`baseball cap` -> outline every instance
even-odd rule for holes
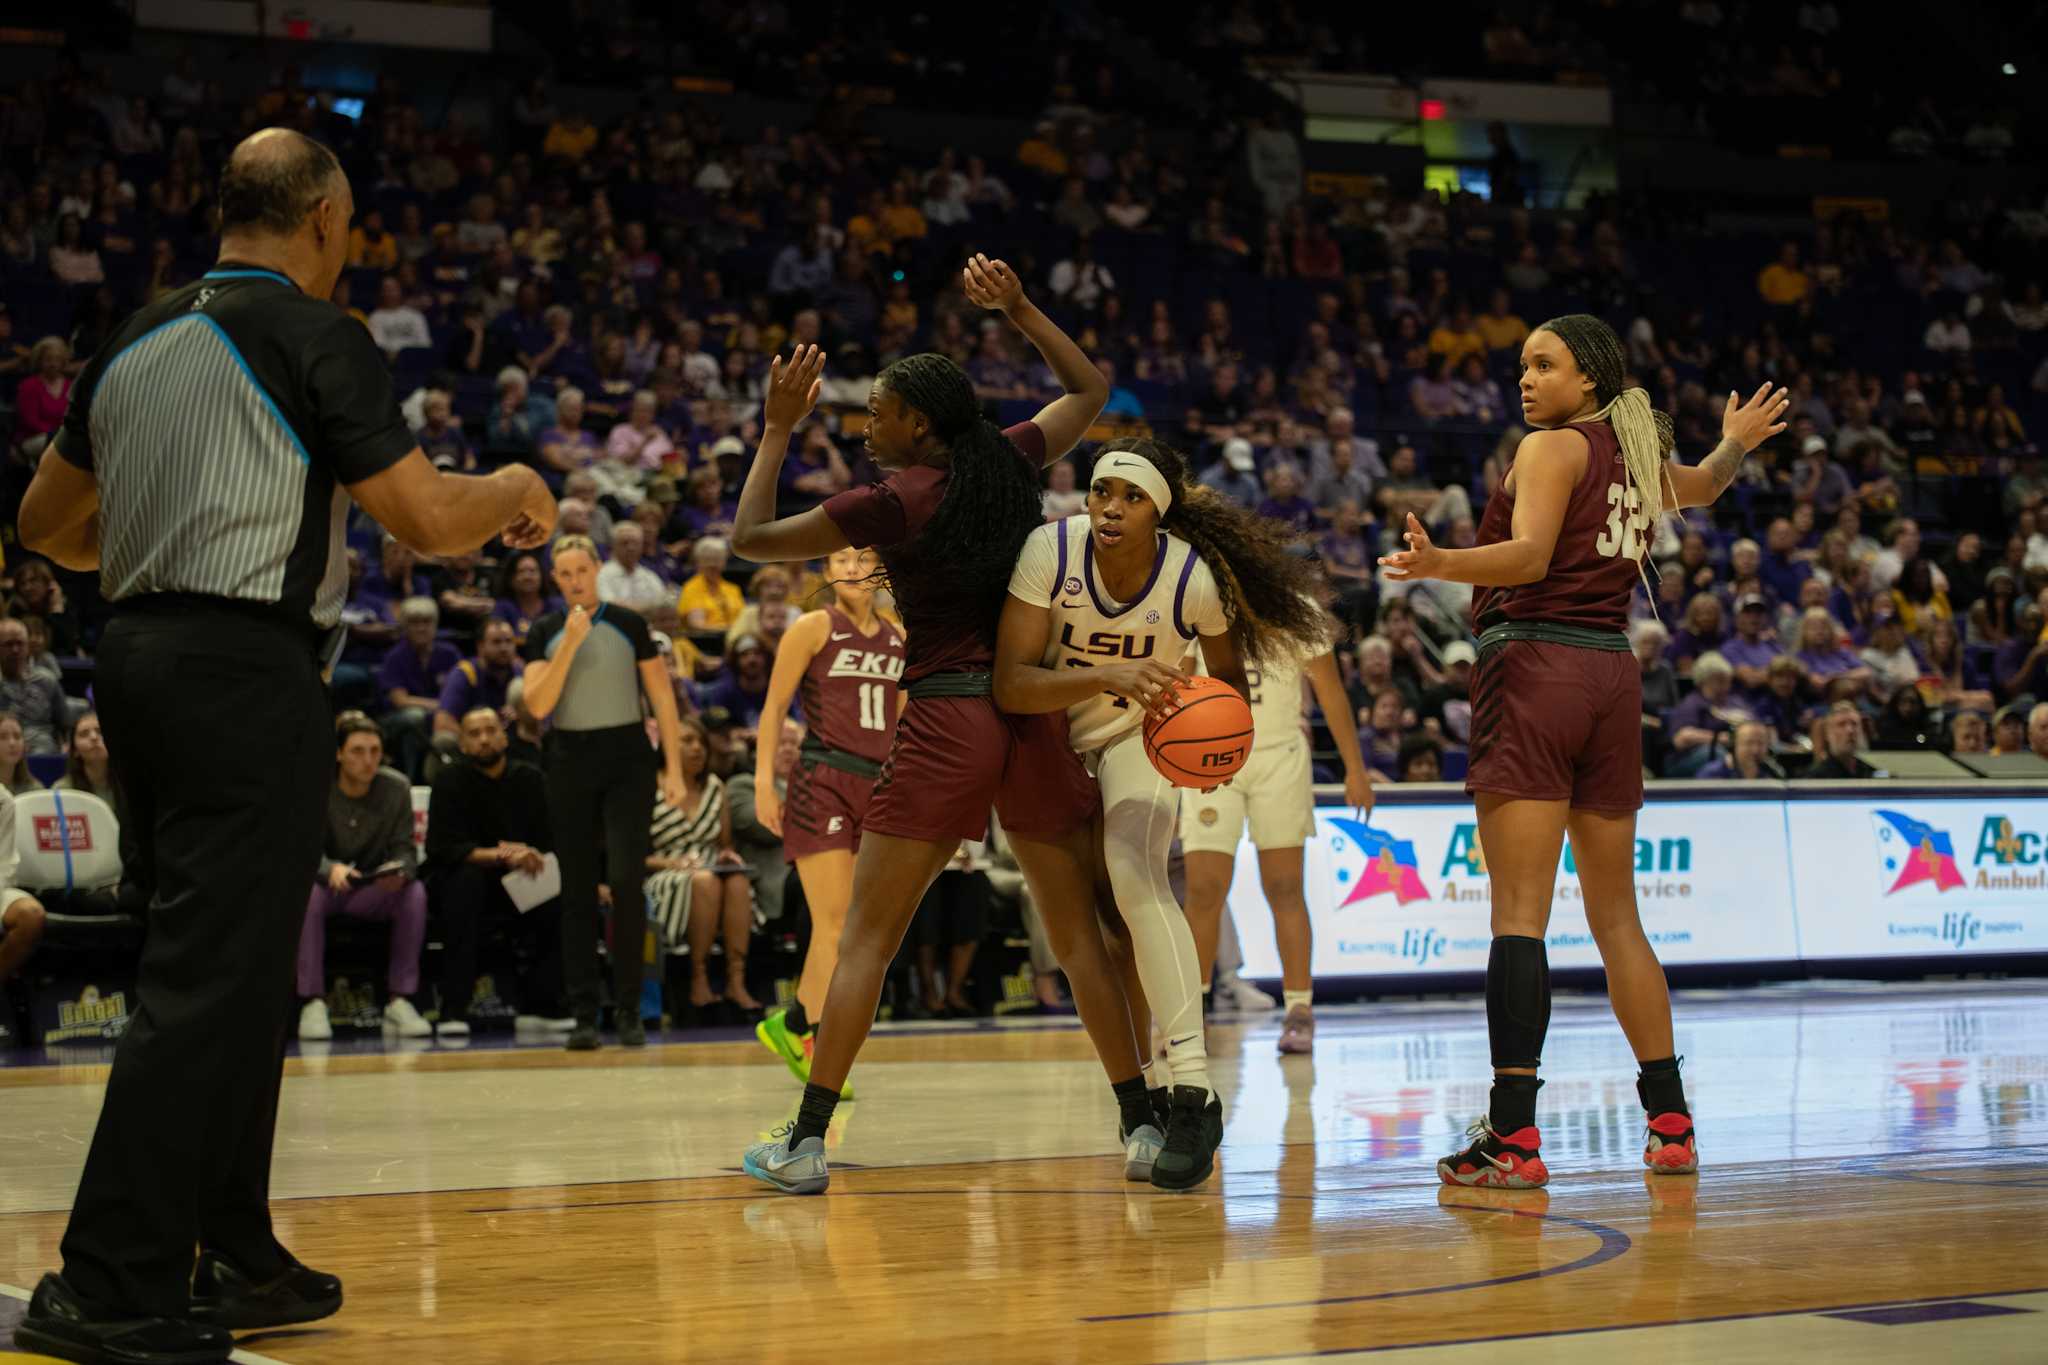
[[[1250,442],[1242,437],[1236,437],[1225,441],[1223,448],[1223,460],[1230,468],[1241,473],[1251,472],[1254,468],[1253,450]]]
[[[766,651],[766,646],[760,636],[750,632],[739,635],[730,645],[728,651],[728,655],[735,655],[751,650]]]
[[[733,728],[736,723],[734,715],[728,708],[721,706],[713,706],[704,709],[698,713],[698,720],[710,731],[721,731]]]
[[[1828,447],[1825,438],[1818,435],[1807,436],[1802,444],[1802,453],[1811,454],[1825,452]]]
[[[1768,609],[1768,604],[1765,598],[1758,594],[1752,593],[1743,596],[1737,601],[1736,606],[1737,612],[1752,609]]]
[[[1910,389],[1904,392],[1902,396],[1902,404],[1907,405],[1926,405],[1926,398],[1920,390]]]
[[[710,454],[714,458],[721,458],[725,456],[743,456],[746,452],[746,446],[743,440],[735,435],[726,435],[713,443]]]
[[[2027,701],[2016,701],[1998,709],[1993,718],[1993,725],[2003,725],[2010,720],[2024,724],[2031,709],[2031,703]]]
[[[1476,664],[1476,649],[1469,641],[1459,640],[1453,642],[1444,649],[1441,662],[1446,666],[1462,663],[1467,664]]]

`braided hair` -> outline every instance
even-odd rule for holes
[[[874,382],[926,417],[950,460],[950,475],[941,502],[922,531],[908,543],[883,550],[887,581],[907,625],[919,630],[971,628],[992,646],[1012,573],[1027,537],[1043,520],[1039,471],[994,423],[987,419],[966,373],[943,353],[922,353],[901,358],[884,369]]]
[[[1129,452],[1152,463],[1166,481],[1173,500],[1159,526],[1189,542],[1217,579],[1231,638],[1240,655],[1255,662],[1326,650],[1331,633],[1330,621],[1319,600],[1319,577],[1309,561],[1291,552],[1285,525],[1261,516],[1192,479],[1185,458],[1175,449],[1152,438],[1117,438],[1103,449]]]
[[[1537,330],[1549,330],[1565,344],[1582,373],[1594,381],[1594,397],[1601,406],[1587,421],[1606,420],[1613,427],[1630,481],[1636,487],[1647,527],[1654,529],[1664,513],[1668,480],[1664,474],[1664,462],[1675,446],[1671,415],[1652,408],[1646,389],[1626,385],[1626,355],[1619,337],[1606,322],[1590,314],[1571,314],[1547,320]]]

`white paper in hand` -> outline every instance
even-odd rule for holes
[[[517,871],[506,874],[502,879],[502,883],[516,910],[523,914],[559,896],[561,889],[561,872],[557,855],[550,853],[544,855],[544,865],[539,873],[531,875]]]

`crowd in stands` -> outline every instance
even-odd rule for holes
[[[607,555],[598,592],[650,618],[697,745],[690,838],[657,841],[661,895],[692,958],[692,1004],[714,998],[705,967],[715,938],[730,969],[783,898],[771,839],[750,822],[751,745],[793,741],[754,733],[780,637],[817,595],[817,573],[735,562],[727,544],[769,357],[808,341],[831,353],[822,411],[784,465],[785,515],[877,475],[859,446],[869,376],[900,355],[937,349],[961,363],[1003,421],[1027,416],[1058,387],[1007,326],[965,301],[955,270],[968,248],[1003,255],[1097,361],[1113,392],[1104,428],[1145,426],[1186,450],[1202,481],[1284,523],[1323,566],[1345,634],[1340,657],[1372,768],[1389,783],[1461,777],[1474,664],[1469,587],[1383,582],[1375,561],[1410,512],[1448,545],[1468,545],[1519,441],[1516,358],[1532,324],[1572,310],[1607,316],[1689,460],[1719,440],[1720,395],[1780,382],[1795,395],[1792,430],[1759,452],[1724,503],[1656,528],[1630,630],[1643,675],[1646,766],[1663,777],[1867,776],[1871,749],[2048,754],[2048,470],[2035,443],[2048,416],[2048,318],[2036,204],[1959,202],[1925,224],[1841,215],[1788,239],[1635,237],[1627,202],[1537,210],[1499,173],[1491,199],[1377,187],[1340,201],[1308,196],[1296,131],[1279,117],[1168,140],[1128,116],[1119,71],[1060,72],[1039,119],[1013,144],[898,153],[837,125],[739,127],[711,101],[673,96],[594,122],[569,90],[534,82],[488,130],[434,120],[387,79],[353,119],[288,66],[243,105],[181,63],[156,88],[117,91],[105,70],[72,63],[0,99],[0,371],[9,512],[62,416],[79,365],[132,307],[192,282],[211,265],[210,200],[224,150],[248,127],[285,122],[334,143],[349,168],[360,208],[336,305],[357,316],[386,355],[423,451],[451,470],[529,461],[560,491],[560,534],[589,535]],[[544,551],[423,560],[358,513],[350,523],[349,642],[333,679],[342,721],[328,858],[310,896],[299,984],[317,1038],[322,929],[335,915],[390,919],[392,1026],[420,1032],[418,943],[430,919],[443,943],[441,1021],[460,1024],[477,975],[478,926],[499,920],[539,946],[551,938],[506,903],[505,871],[536,871],[550,838],[531,769],[544,729],[521,705],[519,649],[535,619],[558,607]],[[10,593],[0,625],[0,767],[17,793],[36,785],[29,759],[68,752],[75,781],[105,787],[105,749],[83,699],[104,607],[91,576],[60,574],[16,545],[7,527]],[[1087,449],[1048,473],[1048,518],[1085,506]],[[527,1015],[558,1017],[559,965],[536,947]],[[1504,18],[1486,33],[1489,56],[1510,67],[1542,44]],[[409,825],[413,785],[434,791],[422,860]],[[744,974],[727,971],[724,998],[751,1007]]]

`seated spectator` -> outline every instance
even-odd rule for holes
[[[1363,510],[1374,506],[1373,492],[1378,482],[1386,478],[1387,470],[1379,455],[1377,443],[1356,435],[1353,415],[1348,408],[1336,407],[1326,416],[1324,433],[1308,441],[1311,474],[1309,498],[1323,509],[1334,508],[1344,497],[1354,498]]]
[[[428,390],[423,405],[424,424],[415,432],[416,443],[437,469],[460,472],[473,472],[477,467],[476,456],[453,413],[449,395],[438,390]]]
[[[1197,481],[1245,507],[1255,507],[1263,497],[1263,490],[1257,477],[1252,445],[1247,439],[1233,436],[1222,443],[1220,459],[1202,471]]]
[[[1802,453],[1793,463],[1791,474],[1791,494],[1800,504],[1813,506],[1822,517],[1832,517],[1854,492],[1847,471],[1830,457],[1826,439],[1818,434],[1804,437]]]
[[[510,554],[501,565],[493,614],[494,618],[508,623],[513,629],[515,645],[522,645],[534,621],[549,613],[563,611],[561,600],[548,590],[548,581],[543,559],[537,551],[523,550]]]
[[[731,811],[726,801],[724,782],[710,765],[710,737],[697,716],[683,716],[678,748],[684,779],[683,801],[676,807],[657,797],[653,812],[646,892],[650,908],[649,921],[669,946],[688,941],[691,975],[690,1004],[699,1011],[722,999],[751,1014],[761,1008],[746,986],[746,962],[752,931],[752,905],[745,864],[733,846]],[[723,996],[713,993],[707,972],[713,939],[723,939],[725,974]]]
[[[1734,667],[1736,685],[1746,694],[1753,695],[1765,689],[1768,667],[1782,651],[1769,626],[1771,614],[1763,596],[1750,594],[1737,602],[1735,635],[1721,643],[1720,653]]]
[[[1472,519],[1472,511],[1469,496],[1463,488],[1454,484],[1438,488],[1420,473],[1417,454],[1412,446],[1402,445],[1395,450],[1389,462],[1387,477],[1374,496],[1381,511],[1381,525],[1396,535],[1405,525],[1404,516],[1413,514],[1427,526],[1441,526],[1460,519]]]
[[[992,864],[983,841],[962,841],[952,858],[927,889],[916,911],[911,930],[925,1015],[938,1019],[978,1017],[982,1012],[966,995],[965,988],[976,952],[987,933],[993,897],[986,871]],[[943,977],[940,968],[940,952],[945,954]]]
[[[1661,623],[1652,617],[1632,622],[1629,632],[1632,649],[1639,667],[1642,691],[1641,702],[1645,761],[1654,771],[1664,743],[1662,716],[1679,701],[1679,682],[1675,671],[1665,657],[1670,636]]]
[[[1807,298],[1811,290],[1810,279],[1800,264],[1800,251],[1797,243],[1789,241],[1783,244],[1777,260],[1762,269],[1757,278],[1758,293],[1766,303],[1776,307],[1789,308]]]
[[[1663,716],[1663,728],[1670,749],[1663,774],[1668,777],[1686,777],[1696,774],[1713,757],[1715,743],[1737,723],[1755,718],[1752,712],[1733,696],[1733,667],[1717,652],[1707,651],[1694,662],[1692,676],[1694,691]]]
[[[1435,782],[1441,780],[1441,744],[1429,734],[1417,733],[1408,735],[1402,740],[1397,757],[1397,780],[1402,783]]]
[[[485,582],[479,567],[480,556],[474,551],[445,558],[430,574],[433,592],[448,634],[465,643],[474,641],[482,624],[492,616],[495,608],[495,594]]]
[[[719,468],[704,465],[692,472],[687,485],[687,497],[677,506],[675,518],[682,533],[687,539],[698,539],[708,536],[723,539],[730,536],[736,515],[736,499],[727,496]]]
[[[23,729],[20,719],[10,712],[0,711],[0,786],[4,786],[11,795],[19,795],[44,790],[43,785],[30,770],[26,761],[26,747]]]
[[[1989,722],[1985,712],[1977,710],[1963,710],[1954,714],[1949,723],[1946,751],[1952,754],[1981,755],[1989,752]]]
[[[1316,527],[1315,505],[1301,495],[1301,481],[1299,471],[1292,463],[1276,462],[1266,473],[1267,496],[1254,508],[1258,514],[1284,524],[1299,539],[1305,539]]]
[[[1911,750],[1937,748],[1941,737],[1939,724],[1931,717],[1918,687],[1902,686],[1894,691],[1878,713],[1873,748],[1887,750]]]
[[[1041,498],[1042,512],[1048,522],[1061,520],[1085,512],[1088,494],[1076,486],[1076,467],[1071,459],[1061,459],[1046,470],[1047,487]]]
[[[1401,768],[1400,756],[1407,729],[1404,698],[1390,685],[1373,694],[1369,706],[1360,710],[1359,728],[1361,751],[1377,781],[1394,781]]]
[[[2036,703],[2029,713],[2026,730],[2028,750],[2037,757],[2048,760],[2048,702]]]
[[[760,714],[766,698],[773,657],[763,637],[753,634],[745,634],[732,641],[728,647],[725,666],[717,680],[703,691],[702,700],[705,711],[720,706],[730,713],[742,731],[751,732],[758,726]]]
[[[409,998],[418,991],[421,953],[425,938],[427,897],[417,879],[410,782],[401,774],[383,766],[383,743],[376,724],[360,713],[346,713],[337,719],[337,776],[329,797],[322,860],[309,899],[298,952],[297,988],[302,1004],[298,1033],[302,1041],[332,1038],[324,966],[326,920],[336,914],[392,924],[387,971],[390,998],[383,1011],[384,1023],[405,1038],[429,1037],[433,1032]]]
[[[1468,355],[1458,367],[1452,383],[1462,414],[1467,421],[1486,427],[1498,427],[1509,417],[1507,403],[1497,381],[1487,373],[1484,361],[1477,355]]]
[[[1766,550],[1756,571],[1779,602],[1798,601],[1803,583],[1813,575],[1813,565],[1799,553],[1797,527],[1787,518],[1775,518],[1769,525],[1766,535]]]
[[[348,263],[350,269],[389,271],[396,270],[400,262],[400,253],[396,237],[387,230],[381,209],[371,205],[364,213],[360,222],[351,230]]]
[[[439,693],[433,728],[436,735],[458,736],[461,718],[481,706],[502,714],[506,709],[508,689],[524,667],[517,654],[518,642],[511,623],[495,617],[481,628],[475,658],[461,662],[449,673]]]
[[[1930,699],[1933,704],[1946,709],[1961,708],[1990,711],[1994,704],[1990,689],[1970,687],[1972,679],[1965,676],[1963,648],[1953,620],[1940,619],[1933,622],[1926,646],[1926,670],[1920,685],[1926,687],[1937,680],[1939,690]]]
[[[694,575],[682,585],[677,604],[686,629],[694,631],[724,631],[743,609],[744,602],[740,588],[724,578],[724,570],[729,558],[728,544],[718,536],[700,537],[693,551]]]
[[[1809,694],[1819,700],[1850,698],[1862,695],[1869,687],[1874,670],[1845,642],[1843,627],[1827,611],[1809,608],[1801,617],[1796,658],[1803,670]]]
[[[118,805],[110,770],[109,754],[97,712],[89,711],[81,716],[73,727],[66,749],[67,758],[66,771],[54,784],[55,790],[80,792],[98,797],[112,808]]]
[[[428,349],[434,344],[427,318],[417,309],[406,304],[402,285],[395,275],[387,275],[380,281],[377,307],[367,317],[366,324],[373,339],[389,360],[395,361],[399,353],[407,349]]]
[[[1360,627],[1368,627],[1376,610],[1376,576],[1374,547],[1368,533],[1370,528],[1358,500],[1346,498],[1336,502],[1332,525],[1315,544],[1324,574],[1337,597],[1332,609],[1344,620]]]
[[[15,595],[6,603],[5,615],[28,622],[40,622],[46,630],[48,651],[70,657],[83,653],[79,624],[70,609],[50,563],[39,556],[27,555],[14,562]],[[41,657],[46,651],[31,650],[31,660]]]
[[[51,274],[60,282],[69,286],[96,285],[104,282],[107,277],[100,253],[93,243],[84,236],[82,223],[76,214],[64,213],[59,220],[56,236],[47,249],[47,260]]]
[[[634,472],[634,476],[625,480],[633,485],[634,493],[626,505],[639,501],[646,475],[660,469],[665,462],[678,457],[675,446],[666,432],[656,423],[657,399],[653,391],[642,389],[634,393],[627,419],[612,427],[606,442],[604,457],[610,463]]]
[[[544,397],[531,392],[526,372],[517,366],[505,366],[496,376],[498,401],[486,418],[486,448],[498,454],[527,458],[539,454],[542,438],[554,430],[557,419],[556,405]]]
[[[71,346],[61,337],[46,336],[36,342],[29,352],[26,376],[20,380],[15,395],[13,440],[22,456],[31,460],[38,457],[63,420],[73,387]]]
[[[574,500],[582,505],[585,519],[581,528],[572,532],[558,523],[555,539],[570,533],[585,535],[602,549],[609,546],[615,519],[600,497],[598,480],[592,468],[583,468],[565,476],[562,481],[563,502]]]
[[[432,720],[448,676],[462,660],[456,645],[438,639],[439,609],[430,597],[407,598],[398,611],[403,638],[386,653],[377,675],[378,696],[386,712],[381,723],[390,748],[408,778],[419,774],[432,731]]]
[[[638,521],[626,521],[615,525],[611,548],[611,558],[599,570],[597,586],[601,601],[622,605],[642,614],[673,599],[674,588],[644,563],[645,531]]]
[[[837,446],[821,424],[808,425],[802,444],[788,456],[781,472],[779,504],[786,515],[815,506],[851,486],[852,474]]]
[[[0,709],[17,718],[22,728],[25,751],[30,754],[54,754],[61,751],[60,737],[68,731],[68,716],[62,684],[44,672],[29,668],[29,643],[27,627],[21,620],[0,619]]]
[[[1735,727],[1731,746],[1727,754],[1711,763],[1697,775],[1703,780],[1785,780],[1785,773],[1770,757],[1771,735],[1768,727],[1759,722],[1745,721]]]
[[[518,1002],[521,1020],[569,1027],[562,1001],[559,899],[552,899],[522,914],[516,910],[503,883],[509,873],[539,874],[554,847],[544,775],[533,762],[515,757],[496,709],[480,705],[463,714],[458,734],[462,761],[446,766],[433,782],[426,846],[426,880],[442,946],[439,1035],[464,1038],[471,1031],[467,1015],[474,1001],[480,946],[490,928],[501,927],[524,941],[536,962]]]
[[[1935,583],[1935,567],[1929,559],[1916,556],[1902,568],[1891,594],[1891,605],[1907,634],[1925,642],[1936,622],[1953,624],[1953,611],[1948,596]]]
[[[1866,746],[1862,714],[1853,702],[1837,701],[1815,725],[1814,747],[1818,759],[1802,776],[1815,780],[1842,780],[1863,778],[1870,775],[1856,755]]]
[[[45,908],[33,895],[13,885],[19,864],[14,793],[0,790],[0,983],[4,983],[25,965],[43,933],[45,922]]]
[[[1408,391],[1409,406],[1416,416],[1429,423],[1436,424],[1456,420],[1464,415],[1457,391],[1450,379],[1449,358],[1442,354],[1431,354],[1425,371],[1411,380]]]
[[[1873,699],[1882,706],[1898,688],[1914,686],[1925,669],[1898,616],[1882,606],[1875,617],[1870,643],[1859,655],[1872,671],[1870,692]]]
[[[1871,587],[1879,593],[1889,592],[1898,582],[1907,564],[1920,557],[1922,545],[1920,528],[1913,518],[1901,517],[1894,521],[1887,530],[1888,547],[1877,553],[1871,561]],[[1938,569],[1934,569],[1934,586],[1945,592],[1948,584]]]
[[[1993,717],[1991,755],[2003,755],[2027,751],[2028,714],[2030,707],[2025,703],[2016,702],[2001,708]]]
[[[1765,688],[1751,699],[1751,705],[1759,720],[1771,728],[1777,745],[1796,748],[1806,733],[1805,721],[1807,706],[1803,693],[1807,674],[1796,656],[1781,653],[1768,665]]]
[[[631,520],[641,529],[643,542],[642,563],[669,585],[678,584],[688,573],[689,569],[682,552],[688,548],[685,541],[665,542],[675,498],[674,485],[665,479],[650,486],[649,496],[633,509]],[[664,603],[673,605],[673,592],[664,596]]]
[[[1681,677],[1689,677],[1695,661],[1707,652],[1716,650],[1727,637],[1724,625],[1724,613],[1719,599],[1710,592],[1699,592],[1689,601],[1684,624],[1674,633],[1667,655]]]
[[[1999,698],[2013,701],[2023,696],[2048,697],[2048,619],[2041,607],[2029,601],[2016,612],[2014,634],[1994,653],[1992,671],[1994,687]],[[5,640],[0,636],[0,663],[5,660]],[[0,695],[5,693],[5,685],[0,683]]]
[[[601,455],[603,448],[594,434],[583,429],[585,402],[582,390],[572,385],[564,385],[556,391],[554,423],[537,436],[537,448],[544,472],[551,470],[557,477],[585,469]]]
[[[1519,351],[1530,330],[1526,322],[1512,311],[1510,292],[1504,289],[1495,289],[1491,296],[1488,309],[1474,320],[1474,326],[1489,351]]]

